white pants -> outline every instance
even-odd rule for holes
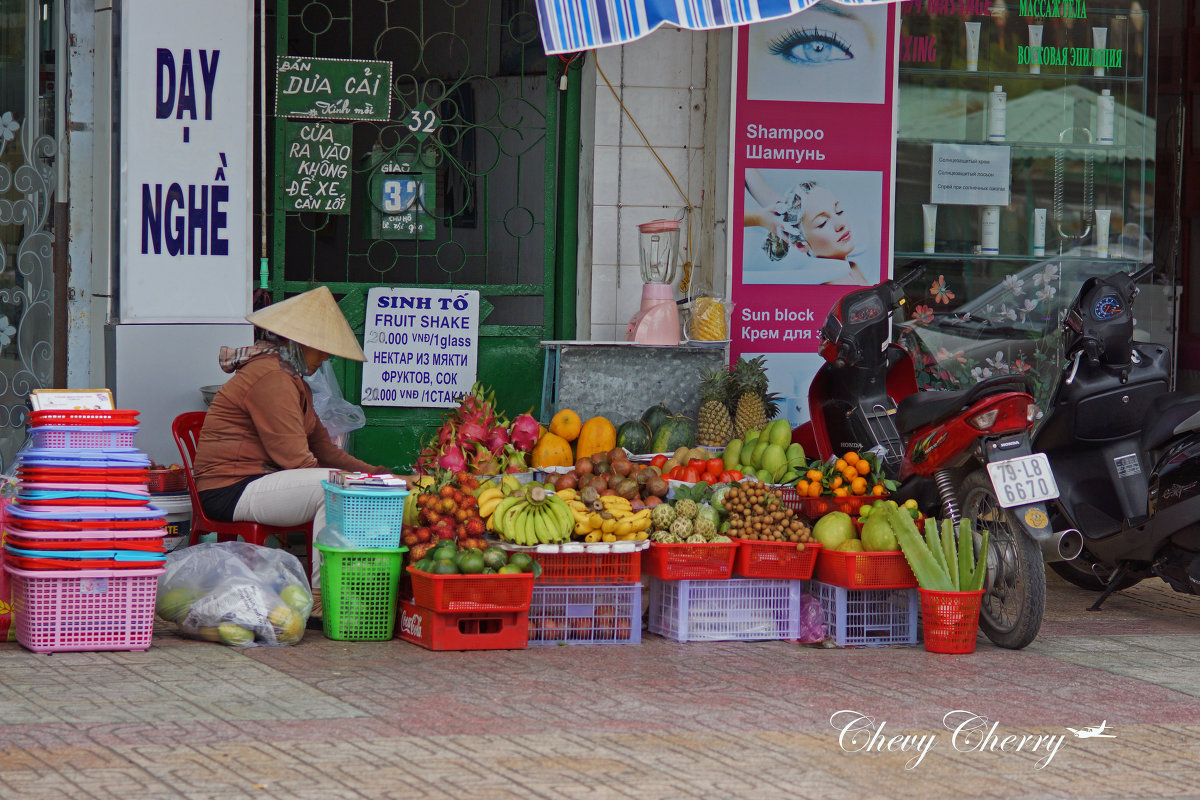
[[[304,468],[278,471],[257,479],[246,486],[236,506],[233,518],[235,522],[249,521],[276,526],[302,525],[313,519],[313,537],[325,526],[324,491],[320,481],[328,479],[330,470],[326,468]],[[314,590],[320,586],[320,552],[313,546],[310,580]]]

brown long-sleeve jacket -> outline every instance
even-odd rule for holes
[[[303,379],[286,371],[276,354],[265,354],[249,359],[222,387],[210,405],[198,442],[194,466],[194,473],[199,491],[224,487],[250,476],[258,476],[284,469],[319,467],[356,471],[387,472],[387,468],[369,464],[351,456],[333,444],[314,411],[311,390]]]

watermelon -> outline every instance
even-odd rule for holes
[[[651,452],[650,447],[653,436],[651,429],[646,423],[640,420],[625,421],[617,430],[615,443],[617,447],[622,447],[635,454]]]
[[[664,404],[660,403],[647,409],[641,417],[641,421],[645,423],[653,434],[657,433],[662,424],[666,422],[673,417],[672,413],[666,408]]]
[[[660,453],[672,453],[680,447],[693,447],[695,443],[695,432],[691,422],[684,417],[676,415],[669,418],[660,425],[653,438],[651,445],[651,452]]]

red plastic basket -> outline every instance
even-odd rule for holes
[[[125,409],[127,410],[44,410],[31,412],[29,419],[31,426],[58,425],[137,426],[138,410]]]
[[[816,519],[832,511],[841,511],[853,516],[858,514],[863,505],[868,505],[880,499],[888,499],[886,494],[881,496],[869,495],[802,497],[798,494],[794,486],[777,487],[781,493],[784,505],[800,513],[811,520]]]
[[[107,484],[127,484],[146,485],[148,470],[137,468],[116,468],[112,469],[33,467],[23,466],[18,468],[18,478],[23,482]]]
[[[735,541],[727,543],[722,542],[699,544],[669,544],[651,543],[642,570],[650,576],[664,580],[718,580],[731,578],[735,558],[739,544]]]
[[[773,578],[811,580],[821,546],[819,543],[806,543],[801,546],[791,542],[764,541],[739,538],[735,540],[739,544],[733,570],[736,575],[751,578]]]
[[[537,553],[536,557],[543,570],[539,580],[541,584],[625,584],[639,581],[641,576],[641,551],[614,553]]]
[[[531,573],[484,575],[436,575],[418,570],[411,565],[407,570],[412,580],[414,604],[440,613],[482,611],[529,611],[535,577]]]
[[[415,605],[407,600],[399,603],[400,623],[397,635],[402,639],[430,650],[439,651],[494,650],[503,649],[526,649],[528,641],[528,611],[494,612],[441,613]]]
[[[135,519],[80,520],[43,520],[23,518],[14,523],[29,531],[161,531],[164,522],[163,518]]]
[[[944,592],[919,589],[922,618],[922,629],[925,648],[928,652],[951,654],[967,654],[975,651],[981,602],[984,591],[970,591]]]
[[[823,548],[818,555],[816,569],[816,579],[824,583],[851,589],[897,589],[918,587],[918,583],[902,552],[898,551],[874,552],[842,552]]]
[[[153,469],[148,471],[148,488],[151,493],[174,493],[187,491],[186,474],[184,468],[176,469]]]
[[[18,642],[33,652],[109,650],[145,650],[151,645],[158,576],[165,570],[161,568],[124,571],[102,570],[86,570],[31,572],[5,565],[12,578],[13,608]]]

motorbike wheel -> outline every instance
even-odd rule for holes
[[[974,531],[989,530],[988,565],[981,608],[980,626],[989,640],[998,646],[1010,649],[1022,649],[1034,640],[1040,628],[1045,606],[1046,580],[1042,557],[1036,544],[1024,531],[1023,527],[1013,513],[999,504],[985,470],[978,470],[967,476],[961,488],[963,515],[970,520]]]
[[[1107,587],[1107,583],[1099,578],[1090,570],[1077,565],[1072,561],[1065,561],[1061,562],[1054,562],[1049,565],[1058,575],[1072,584],[1080,588],[1097,592],[1102,591]],[[1127,576],[1118,583],[1116,591],[1126,589],[1140,582],[1141,577]]]

